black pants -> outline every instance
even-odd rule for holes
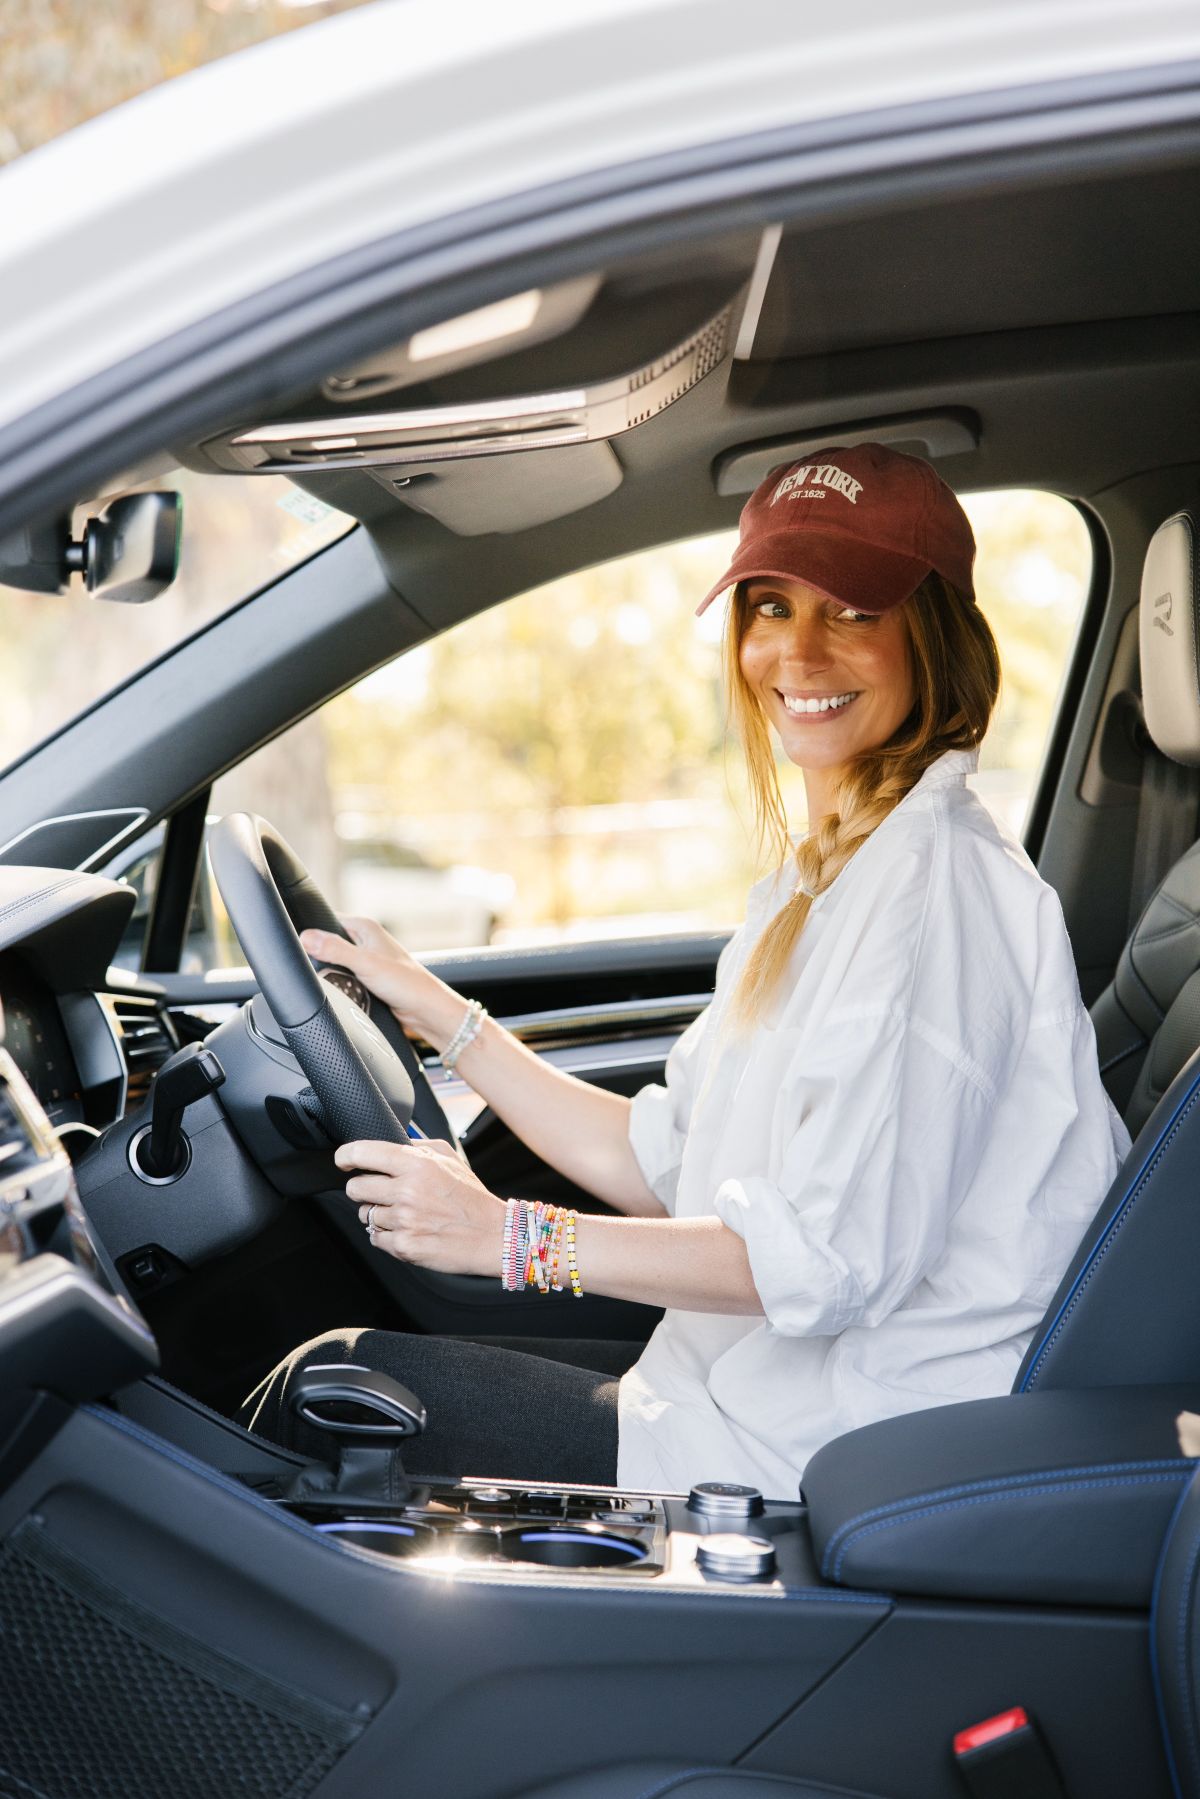
[[[300,1453],[329,1460],[330,1438],[293,1415],[289,1402],[292,1378],[311,1363],[354,1362],[391,1376],[412,1389],[428,1410],[427,1430],[403,1447],[406,1471],[424,1477],[478,1475],[514,1480],[612,1485],[616,1482],[618,1377],[638,1358],[640,1343],[529,1338],[438,1337],[365,1329],[327,1333],[301,1346],[275,1368],[243,1404],[238,1418],[249,1428]]]

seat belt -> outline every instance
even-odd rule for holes
[[[1200,768],[1177,763],[1150,743],[1143,757],[1130,894],[1129,929],[1131,933],[1157,886],[1177,860],[1196,842],[1198,809],[1200,805]]]

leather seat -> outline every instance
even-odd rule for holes
[[[1150,897],[1122,953],[1114,978],[1092,1007],[1102,1074],[1110,1096],[1135,1135],[1200,1043],[1200,845],[1195,844],[1173,864]],[[1163,523],[1150,542],[1143,575],[1139,637],[1145,724],[1155,744],[1172,762],[1200,766],[1200,653],[1198,649],[1195,566],[1198,516],[1185,510]]]
[[[1200,1206],[1196,1202],[1200,1156],[1200,869],[1200,846],[1193,846],[1171,867],[1144,909],[1111,984],[1094,1007],[1102,1068],[1128,1095],[1125,1108],[1135,1142],[1027,1350],[1014,1390],[1158,1384],[1200,1377],[1200,1309],[1195,1274],[1200,1265]],[[1200,620],[1195,569],[1199,526],[1196,514],[1184,511],[1163,523],[1150,543],[1141,590],[1140,652],[1146,726],[1162,754],[1181,764],[1200,766]]]
[[[1196,1577],[1200,1566],[1200,1475],[1196,1475],[1181,1502],[1166,1539],[1159,1569],[1151,1626],[1151,1663],[1174,1787],[1181,1799],[1200,1799],[1200,1660],[1200,1586]]]

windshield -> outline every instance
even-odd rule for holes
[[[0,765],[4,768],[153,659],[351,529],[355,521],[277,477],[210,477],[177,469],[140,487],[177,490],[183,501],[183,521],[180,572],[171,587],[157,599],[139,606],[92,599],[76,576],[66,594],[32,593],[0,585],[0,678],[6,701],[0,711]],[[101,501],[75,512],[74,535],[106,503]]]

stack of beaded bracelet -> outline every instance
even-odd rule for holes
[[[478,1000],[469,1002],[465,1016],[440,1058],[443,1070],[448,1074],[453,1073],[459,1058],[468,1046],[478,1037],[488,1016],[487,1010]]]
[[[575,1298],[584,1296],[577,1263],[575,1233],[576,1215],[573,1210],[528,1200],[523,1201],[510,1198],[507,1202],[502,1242],[501,1279],[505,1291],[519,1291],[527,1285],[536,1285],[542,1293],[566,1290],[558,1274],[564,1237],[570,1288]]]

